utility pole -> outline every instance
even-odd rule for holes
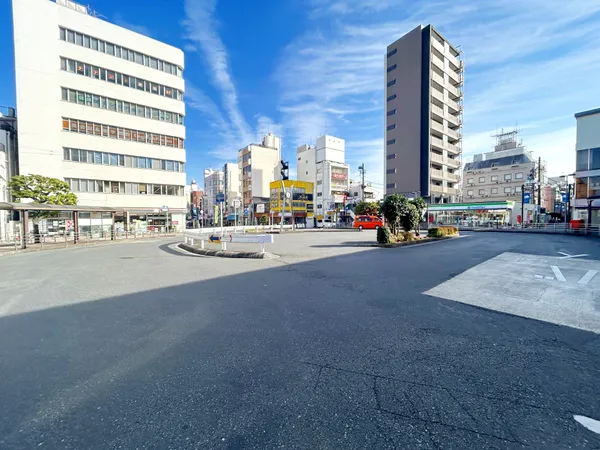
[[[525,188],[525,184],[522,184],[521,188],[522,196],[521,202],[522,206],[521,211],[521,226],[523,229],[524,221],[524,200]]]
[[[541,211],[541,190],[542,186],[541,167],[541,157],[539,157],[538,162],[538,204],[540,208],[540,213]]]
[[[365,170],[364,163],[358,167],[362,179],[361,182],[361,201],[365,202],[364,201],[365,197],[365,180],[364,182],[365,176]]]

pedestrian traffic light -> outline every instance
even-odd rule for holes
[[[281,179],[284,180],[288,180],[289,178],[289,163],[283,160],[280,161],[281,167]]]

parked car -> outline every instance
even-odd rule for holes
[[[356,217],[353,224],[353,228],[356,228],[360,230],[367,229],[377,229],[384,226],[381,218],[374,216],[361,215]]]

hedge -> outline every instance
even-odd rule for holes
[[[441,237],[457,235],[458,233],[458,228],[453,226],[443,226],[441,227],[429,228],[428,233],[428,237],[440,238]]]

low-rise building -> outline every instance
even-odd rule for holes
[[[582,219],[594,226],[600,225],[600,108],[576,113],[575,116],[577,125],[576,152],[575,194],[573,219]]]
[[[217,224],[220,213],[216,211],[219,206],[216,201],[217,194],[224,192],[224,174],[222,170],[208,169],[204,169],[204,200],[203,211],[205,219],[208,220],[208,224]]]
[[[224,181],[224,190],[225,198],[224,211],[226,211],[228,221],[234,221],[239,212],[235,210],[240,206],[241,202],[240,185],[240,171],[237,163],[225,163],[223,167]],[[240,202],[236,208],[235,204],[235,199]]]
[[[315,216],[318,222],[335,220],[339,212],[343,212],[345,208],[345,201],[349,194],[349,167],[345,162],[345,143],[343,139],[332,136],[324,135],[317,139],[316,146],[304,145],[297,148],[297,175],[299,180],[314,183]]]
[[[270,183],[270,203],[269,207],[274,223],[278,223],[282,220],[290,222],[292,217],[292,211],[295,224],[304,224],[311,229],[314,224],[314,202],[313,197],[314,183],[305,181],[293,180],[279,180]]]
[[[250,144],[238,151],[238,166],[241,180],[240,187],[242,202],[241,208],[243,209],[245,217],[252,221],[257,217],[266,213],[270,200],[270,182],[280,179],[281,143],[281,138],[269,133],[263,139],[261,144]]]

